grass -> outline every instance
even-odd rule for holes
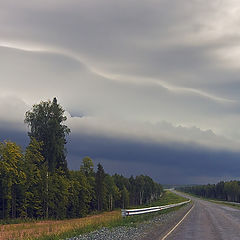
[[[57,221],[51,220],[26,223],[4,225],[0,226],[1,231],[0,234],[0,240],[16,240],[14,239],[23,240],[55,240],[64,239],[90,232],[99,229],[103,227],[113,228],[119,226],[135,226],[140,223],[149,220],[157,215],[166,213],[181,208],[177,207],[172,209],[168,209],[153,213],[134,216],[123,218],[121,216],[121,212],[118,210],[110,212],[106,212],[96,215],[89,216],[84,218],[67,220],[61,220]],[[150,206],[168,205],[169,204],[182,202],[188,200],[171,192],[166,191],[160,199]]]
[[[38,219],[40,220],[28,218],[18,218],[16,219],[0,219],[0,225],[15,224],[26,223],[35,222],[33,223],[41,221],[43,220]]]
[[[233,202],[230,202],[224,201],[212,199],[208,199],[208,201],[219,204],[228,206],[238,209],[240,209],[240,205],[236,203],[235,205]]]
[[[119,209],[118,211],[106,212],[96,215],[89,216],[84,218],[65,220],[58,220],[60,221],[52,220],[48,220],[35,222],[15,224],[1,225],[0,228],[0,240],[22,240],[29,239],[27,240],[34,239],[42,239],[42,236],[47,237],[47,235],[52,236],[45,239],[60,239],[53,236],[55,235],[58,236],[66,232],[70,232],[74,233],[79,231],[82,232],[94,230],[94,227],[99,228],[110,222],[114,221],[118,219],[121,219],[121,215]]]
[[[158,206],[171,204],[176,203],[178,203],[189,200],[185,198],[174,193],[170,191],[165,191],[165,192],[161,198],[153,204],[150,206]]]
[[[240,204],[236,203],[236,204],[232,202],[228,202],[223,200],[218,200],[213,198],[209,198],[196,195],[191,193],[187,193],[183,192],[184,194],[198,198],[204,200],[212,202],[217,204],[229,206],[237,209],[240,209]]]

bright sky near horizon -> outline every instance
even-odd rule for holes
[[[124,0],[120,1],[102,0],[81,1],[47,0],[18,1],[0,0],[0,140],[10,139],[26,145],[26,127],[23,122],[25,113],[33,104],[56,97],[64,108],[68,117],[67,124],[71,129],[68,146],[68,161],[70,168],[79,168],[82,156],[88,155],[93,158],[95,163],[101,162],[107,171],[113,173],[117,172],[125,175],[148,174],[163,183],[200,183],[215,182],[222,179],[235,179],[239,177],[240,165],[240,2],[235,0],[222,1],[192,0],[159,0]]]

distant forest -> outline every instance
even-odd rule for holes
[[[202,185],[190,186],[178,188],[178,190],[188,193],[207,198],[212,198],[220,200],[228,201],[233,202],[240,202],[240,181],[221,181],[220,183],[214,184]]]
[[[148,204],[158,199],[163,191],[162,186],[154,181],[148,176],[139,176],[127,178],[117,174],[111,175],[105,173],[103,166],[99,163],[95,172],[92,159],[88,157],[83,158],[78,170],[70,171],[67,166],[65,143],[66,145],[66,136],[70,133],[70,129],[63,123],[68,119],[64,115],[64,110],[57,102],[56,97],[51,101],[41,102],[38,104],[34,105],[32,109],[25,114],[25,122],[29,128],[29,134],[30,142],[24,152],[16,143],[9,141],[0,142],[0,219],[19,218],[24,218],[45,219],[52,218],[57,219],[82,217],[92,212],[106,210],[110,211],[116,208],[125,208],[129,206]]]

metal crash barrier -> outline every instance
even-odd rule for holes
[[[185,201],[180,203],[173,204],[162,206],[151,207],[138,209],[123,209],[121,210],[123,218],[124,217],[129,216],[142,214],[146,213],[150,213],[155,212],[166,209],[171,208],[185,204],[190,202],[192,200],[187,200],[189,201]]]

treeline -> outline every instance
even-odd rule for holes
[[[79,170],[70,171],[67,166],[65,145],[66,143],[66,135],[70,133],[70,129],[62,123],[67,120],[64,115],[64,111],[55,98],[51,101],[43,102],[33,106],[32,110],[26,113],[25,123],[27,123],[30,129],[28,134],[30,138],[30,142],[24,152],[16,143],[10,141],[0,142],[0,218],[4,219],[13,218],[28,218],[45,219],[52,218],[56,219],[81,217],[94,211],[111,210],[115,208],[125,208],[131,205],[141,205],[151,203],[159,198],[163,190],[161,185],[153,181],[150,177],[141,175],[139,176],[127,178],[117,174],[112,176],[106,173],[102,165],[98,164],[95,172],[93,162],[89,157],[85,157],[79,165]]]
[[[177,188],[181,191],[188,193],[195,194],[195,195],[208,198],[212,198],[227,201],[236,202],[240,202],[240,181],[222,181],[216,184],[200,185]]]
[[[111,176],[105,172],[101,164],[98,164],[97,171],[94,171],[94,166],[92,160],[86,156],[83,160],[79,170],[73,171],[69,171],[66,176],[63,171],[59,170],[53,173],[48,172],[44,159],[41,154],[41,145],[34,139],[32,139],[24,154],[19,146],[14,143],[9,141],[0,144],[0,208],[0,215],[1,219],[10,218],[70,218],[81,217],[94,211],[111,210],[115,208],[124,208],[130,205],[140,205],[150,203],[158,199],[162,191],[161,185],[154,182],[150,177],[141,175],[139,176],[127,178],[117,174]]]

